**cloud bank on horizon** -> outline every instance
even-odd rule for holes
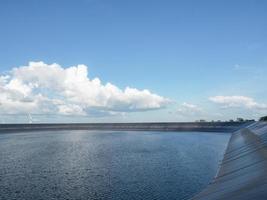
[[[180,116],[180,119],[191,119],[196,118],[209,119],[223,116],[223,113],[234,109],[238,109],[251,114],[251,118],[256,118],[267,112],[267,104],[261,103],[250,97],[238,95],[230,96],[215,96],[207,97],[208,100],[214,104],[216,108],[211,112],[207,106],[194,104],[189,102],[179,103],[162,96],[153,93],[146,89],[140,90],[135,88],[129,87],[122,89],[110,83],[102,83],[99,78],[89,78],[88,73],[88,67],[85,65],[80,65],[68,67],[63,67],[57,63],[47,64],[41,61],[39,62],[31,62],[27,65],[13,68],[7,72],[0,74],[0,115],[25,115],[29,114],[44,115],[76,116],[97,117],[102,117],[155,110],[162,110],[169,107],[169,113],[172,117],[169,121],[173,121],[172,116]]]
[[[0,75],[0,113],[9,114],[23,114],[27,113],[36,114],[49,114],[72,115],[91,115],[95,116],[100,115],[111,115],[128,112],[138,112],[158,109],[162,109],[171,103],[169,99],[150,92],[149,90],[139,90],[135,88],[127,87],[123,90],[110,83],[103,84],[99,78],[88,79],[88,67],[85,65],[80,65],[64,68],[58,64],[47,64],[43,62],[29,62],[28,66],[22,66],[14,68],[4,75]]]
[[[215,97],[210,97],[209,100],[222,106],[226,108],[236,107],[243,108],[261,110],[267,110],[267,104],[260,103],[256,102],[253,98],[244,96],[213,96]]]

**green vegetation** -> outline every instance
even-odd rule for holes
[[[225,120],[215,120],[209,121],[212,122],[253,122],[256,120],[254,119],[245,119],[240,117],[235,120],[232,119],[228,120],[223,121]],[[205,120],[203,119],[201,119],[199,120],[194,121],[196,122],[210,122]],[[265,120],[261,120],[263,121],[267,121],[267,117],[266,115],[265,119],[266,118]]]
[[[267,116],[263,116],[265,117],[261,117],[260,120],[261,121],[267,121]]]

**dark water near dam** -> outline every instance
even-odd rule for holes
[[[50,199],[65,200],[69,199],[86,200],[102,199],[113,200],[127,199],[136,200],[147,199],[174,200],[187,199],[207,186],[217,172],[219,160],[221,160],[229,139],[230,135],[225,133],[171,132],[165,132],[87,131],[44,131],[36,132],[0,134],[0,200],[16,199],[23,200],[46,200]]]

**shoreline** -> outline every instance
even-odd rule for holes
[[[42,123],[36,124],[38,123],[26,124],[0,124],[0,133],[15,132],[35,131],[52,130],[94,130],[127,131],[187,131],[210,132],[226,132],[231,133],[236,131],[253,123],[251,122],[159,122],[161,123],[155,122],[150,123],[59,123],[54,124],[50,123]]]

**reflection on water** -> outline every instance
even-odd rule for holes
[[[148,199],[160,199],[167,200],[188,198],[205,187],[216,173],[219,161],[222,157],[230,135],[217,133],[169,132],[123,132],[91,131],[53,131],[49,132],[37,132],[10,134],[0,134],[0,199],[23,199],[27,200],[52,199],[85,199],[129,199],[133,200]]]

